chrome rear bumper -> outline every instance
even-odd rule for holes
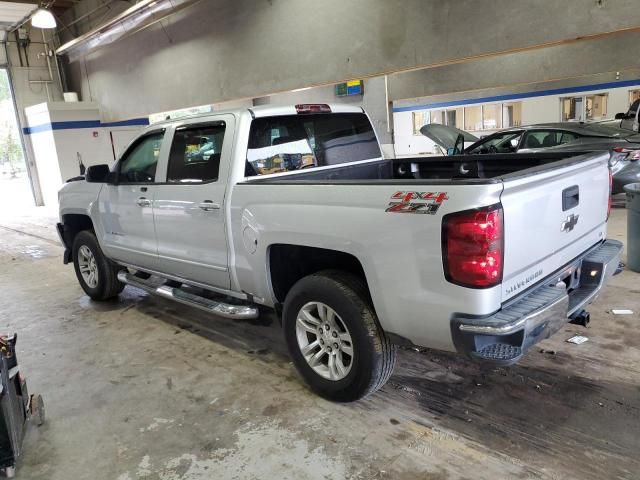
[[[515,363],[533,345],[557,332],[568,321],[570,317],[595,299],[610,277],[614,275],[618,267],[623,246],[619,241],[607,240],[572,263],[579,276],[578,286],[569,292],[565,286],[558,287],[558,277],[553,275],[532,291],[525,294],[499,311],[488,317],[457,316],[452,319],[452,333],[457,349],[471,355],[475,358],[503,363]]]

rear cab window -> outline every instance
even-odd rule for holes
[[[367,160],[378,159],[382,157],[376,136],[369,120],[364,113],[320,113],[316,114],[302,114],[257,118],[253,120],[250,131],[247,155],[246,176],[266,175]]]

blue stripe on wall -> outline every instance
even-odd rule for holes
[[[393,112],[400,112],[420,110],[439,108],[474,104],[530,98],[555,95],[574,93],[589,91],[640,85],[640,79],[618,81],[595,84],[536,91],[502,95],[453,101],[393,108]]]
[[[139,118],[135,119],[121,121],[101,123],[103,127],[109,127],[132,126],[148,126],[150,122],[149,122],[148,118]]]
[[[77,121],[55,122],[43,124],[31,127],[27,127],[23,128],[23,133],[26,135],[55,130],[78,129],[91,129],[105,127],[138,126],[145,126],[149,125],[149,120],[146,118],[137,118],[128,120],[113,122],[106,122],[104,123],[98,120]]]

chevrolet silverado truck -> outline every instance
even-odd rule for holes
[[[84,180],[69,182],[60,190],[58,231],[65,248],[64,263],[73,263],[80,286],[94,301],[115,297],[127,285],[225,317],[240,320],[258,317],[260,305],[277,311],[295,368],[317,394],[336,401],[357,400],[383,386],[394,369],[397,345],[415,345],[461,353],[476,360],[506,364],[517,362],[531,346],[555,333],[569,320],[586,320],[585,305],[592,301],[618,267],[622,244],[606,238],[611,179],[607,154],[573,155],[569,153],[474,155],[393,160],[383,158],[372,124],[364,111],[354,106],[304,105],[285,107],[260,107],[216,113],[151,125],[133,142],[115,164],[89,166]],[[204,141],[207,155],[198,154]]]

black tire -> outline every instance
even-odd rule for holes
[[[355,275],[341,271],[326,270],[303,278],[292,287],[285,300],[283,314],[283,326],[286,342],[296,368],[314,392],[332,401],[347,402],[358,400],[374,392],[383,386],[392,374],[396,360],[396,348],[386,336],[380,326],[364,281]],[[333,309],[347,328],[352,338],[353,353],[351,369],[345,377],[339,380],[329,380],[314,371],[304,358],[299,346],[296,331],[296,323],[299,311],[309,302],[322,302]]]
[[[93,232],[86,230],[77,234],[73,242],[72,255],[76,275],[81,287],[90,298],[97,301],[102,301],[110,299],[118,295],[124,289],[125,285],[117,279],[117,275],[121,268],[105,257]],[[93,288],[87,284],[80,271],[79,262],[79,252],[82,246],[86,246],[91,252],[95,258],[97,269],[97,285]]]

